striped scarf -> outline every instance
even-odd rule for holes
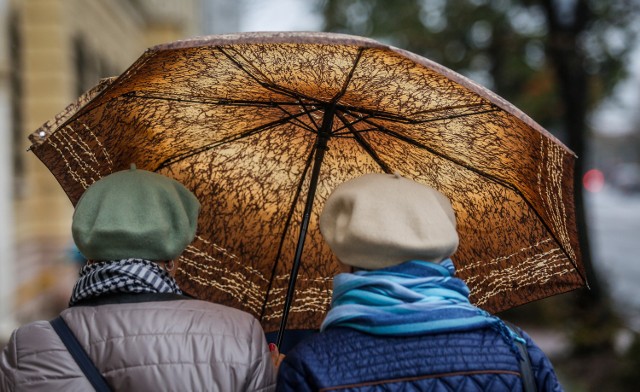
[[[136,259],[123,259],[123,260],[99,262],[85,265],[80,272],[80,276],[73,289],[69,305],[72,306],[85,299],[92,298],[107,294],[120,293],[169,293],[182,294],[175,280],[157,264],[148,260]]]
[[[447,259],[438,264],[416,260],[379,270],[338,274],[334,279],[332,306],[321,326],[321,331],[334,327],[346,327],[376,335],[399,336],[412,336],[450,332],[469,331],[486,327],[494,328],[516,352],[514,340],[525,342],[509,329],[500,319],[469,303],[469,289],[462,280],[454,277],[455,269],[451,260]]]

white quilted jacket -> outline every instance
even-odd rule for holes
[[[274,389],[276,376],[262,328],[253,316],[235,309],[199,300],[174,300],[170,301],[110,304],[95,306],[78,306],[64,310],[62,316],[114,391],[270,391]],[[0,391],[92,391],[91,386],[47,320],[24,325],[15,331],[0,357]]]

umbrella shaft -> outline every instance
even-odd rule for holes
[[[289,311],[295,290],[295,286],[303,249],[312,209],[321,167],[332,129],[335,110],[335,102],[324,113],[322,126],[318,134],[315,150],[314,164],[312,170],[309,188],[305,205],[300,231],[293,263],[286,297],[280,327],[277,338],[277,347],[281,346],[283,335],[286,327]]]

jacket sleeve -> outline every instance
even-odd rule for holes
[[[294,354],[286,357],[280,365],[278,373],[276,392],[310,392],[314,390],[308,382],[309,377],[305,377],[304,366],[298,358]]]
[[[266,340],[263,330],[258,321],[254,318],[252,322],[251,330],[252,334],[252,357],[251,374],[246,391],[270,392],[275,390],[276,378],[276,372]]]
[[[15,383],[14,379],[17,368],[17,358],[15,344],[15,336],[16,332],[14,330],[9,341],[0,354],[0,391],[15,391]]]
[[[563,390],[558,380],[552,364],[546,355],[533,341],[530,336],[523,332],[523,335],[527,343],[527,348],[532,366],[538,389],[541,392],[553,391],[554,392]]]

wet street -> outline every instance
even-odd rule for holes
[[[606,188],[602,191],[597,193],[586,193],[585,198],[590,226],[593,260],[599,274],[608,285],[616,306],[628,319],[633,328],[640,332],[640,296],[637,292],[640,281],[640,193],[626,194],[614,189]]]

